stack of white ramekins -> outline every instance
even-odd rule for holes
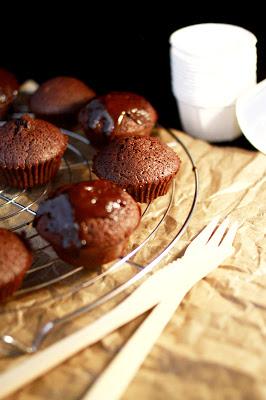
[[[232,140],[240,135],[240,130],[236,117],[235,107],[236,99],[256,84],[256,68],[257,64],[256,37],[250,32],[240,27],[232,25],[206,23],[185,27],[173,33],[170,38],[171,47],[170,51],[172,83],[172,89],[178,105],[182,125],[184,130],[191,135],[210,141],[221,141]]]

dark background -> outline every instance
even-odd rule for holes
[[[221,22],[239,25],[253,32],[258,38],[258,81],[266,77],[266,23],[249,14],[246,18],[238,12],[233,15],[218,10],[214,13],[196,13],[192,4],[185,12],[184,3],[180,12],[167,4],[156,7],[152,6],[146,11],[140,3],[124,3],[116,9],[106,7],[104,2],[92,9],[89,2],[78,4],[73,2],[69,5],[65,3],[62,7],[55,11],[51,5],[38,3],[39,11],[34,15],[25,14],[25,7],[20,11],[14,3],[16,13],[12,12],[12,19],[8,19],[5,35],[1,40],[1,65],[15,73],[20,81],[31,78],[39,82],[58,75],[68,75],[77,77],[85,81],[99,94],[113,90],[134,91],[147,97],[158,111],[161,123],[165,125],[180,128],[180,124],[175,102],[171,93],[169,55],[169,37],[172,32],[181,27],[192,24],[204,22]],[[247,146],[245,140],[241,138],[240,145]]]

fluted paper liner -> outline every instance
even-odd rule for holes
[[[2,174],[3,179],[0,181],[4,180],[7,186],[24,189],[25,188],[30,188],[37,185],[42,185],[48,182],[53,179],[57,172],[59,168],[62,156],[61,155],[51,160],[31,166],[27,166],[24,168],[0,168],[0,174]]]

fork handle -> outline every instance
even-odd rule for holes
[[[12,393],[33,380],[37,378],[86,347],[100,340],[106,335],[135,318],[160,302],[165,297],[167,293],[175,291],[175,297],[184,288],[188,290],[202,276],[195,278],[196,273],[191,273],[190,269],[191,265],[183,265],[184,259],[172,263],[149,278],[129,296],[126,300],[91,324],[79,330],[46,348],[27,358],[16,366],[0,374],[0,399]],[[176,265],[181,262],[183,267]],[[167,270],[171,272],[169,277]]]
[[[28,357],[13,368],[0,374],[0,399],[10,394],[47,372],[86,347],[97,342],[105,336],[158,304],[167,289],[168,271],[173,274],[175,270],[180,272],[180,279],[182,282],[182,269],[179,261],[176,261],[168,266],[151,276],[128,297],[121,303],[109,312],[90,324],[55,343],[43,350],[39,351],[35,354]],[[161,287],[162,291],[157,288]],[[173,282],[173,278],[169,281]]]
[[[210,259],[205,262],[205,258],[201,259],[197,255],[187,255],[182,260],[182,269],[175,268],[171,270],[171,274],[168,275],[168,290],[157,306],[152,310],[150,314],[144,321],[96,381],[81,400],[95,400],[102,399],[115,400],[119,399],[133,378],[174,313],[185,296],[197,282],[208,275],[212,270],[218,266],[227,255],[229,255],[229,251],[218,252],[216,249],[216,257]],[[175,263],[169,264],[169,270]]]
[[[129,384],[134,377],[141,365],[166,326],[175,311],[190,288],[187,287],[177,293],[173,293],[156,306],[145,320],[120,351],[94,384],[90,388],[86,395],[81,400],[93,400],[104,399],[113,400],[120,399]]]

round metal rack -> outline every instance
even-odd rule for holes
[[[158,212],[154,212],[153,204],[142,205],[142,220],[145,225],[145,237],[141,233],[141,226],[138,233],[132,240],[127,254],[114,262],[107,265],[100,271],[89,271],[81,267],[73,267],[61,261],[57,256],[49,244],[39,237],[32,224],[38,205],[47,195],[49,191],[54,190],[57,186],[75,181],[93,178],[90,167],[93,154],[93,150],[90,146],[88,140],[81,135],[67,131],[62,131],[70,137],[68,147],[55,181],[45,186],[27,191],[20,191],[0,186],[0,226],[19,232],[23,231],[34,252],[34,261],[32,267],[27,273],[22,286],[0,312],[4,310],[5,314],[15,310],[31,308],[31,302],[23,301],[29,295],[33,295],[34,291],[60,285],[60,290],[53,293],[52,300],[56,301],[68,296],[72,296],[79,291],[99,283],[113,274],[122,271],[125,266],[130,267],[130,275],[126,274],[125,280],[119,280],[111,290],[101,293],[92,301],[72,311],[61,317],[42,326],[35,338],[35,345],[36,349],[46,335],[54,326],[71,320],[78,316],[83,314],[110,300],[139,280],[156,266],[175,244],[183,233],[186,228],[195,207],[198,191],[198,178],[197,171],[190,153],[183,143],[171,130],[163,128],[167,132],[169,145],[180,146],[191,168],[190,172],[193,177],[193,190],[190,197],[186,214],[178,227],[173,230],[163,242],[162,246],[151,251],[147,258],[147,247],[151,248],[154,239],[159,233],[169,217],[178,188],[174,179],[169,192],[165,197],[163,205]],[[42,296],[40,302],[51,301],[51,296]],[[148,215],[152,215],[151,222]],[[69,284],[69,277],[73,278]]]

